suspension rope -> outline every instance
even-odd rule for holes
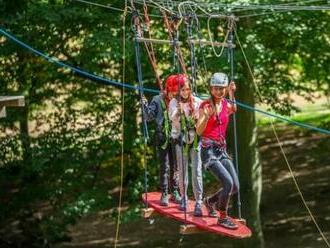
[[[152,66],[153,70],[154,71],[159,90],[163,92],[163,88],[162,81],[160,78],[157,68],[157,62],[154,50],[153,44],[152,42],[148,43],[149,42],[144,41],[144,44],[148,55],[149,61]],[[148,7],[144,0],[144,2],[143,9],[145,22],[146,30],[147,34],[149,39],[151,39],[150,28],[150,18],[148,12]]]
[[[105,5],[93,2],[82,0],[72,0],[70,1],[74,1],[86,4],[93,6],[95,6],[107,9],[114,10],[122,12],[127,13],[128,10],[126,6],[124,9],[122,9],[118,8],[107,5]]]
[[[61,61],[57,58],[49,56],[35,49],[23,42],[18,39],[4,30],[5,29],[0,28],[0,34],[6,37],[20,46],[39,56],[49,62],[54,64],[59,67],[66,68],[76,75],[81,77],[95,82],[100,84],[109,86],[110,85],[120,87],[124,87],[133,90],[139,91],[141,89],[145,92],[153,94],[158,94],[160,90],[148,88],[141,88],[139,86],[135,86],[129,83],[120,82],[102,77],[88,72],[65,63]],[[320,128],[307,124],[295,121],[273,113],[265,111],[259,109],[243,103],[236,100],[236,104],[247,110],[257,112],[263,115],[276,118],[277,119],[284,122],[307,129],[315,131],[328,135],[330,135],[330,130]],[[236,34],[236,30],[234,30],[236,38],[239,44],[239,38]],[[245,54],[243,49],[242,51],[243,55]],[[199,97],[204,98],[203,95]]]
[[[115,237],[114,248],[118,247],[117,246],[118,241],[121,218],[122,198],[123,187],[124,169],[124,141],[125,127],[124,123],[125,115],[125,88],[123,84],[122,89],[122,115],[121,122],[122,132],[121,153],[120,174],[120,186],[119,199],[117,220],[116,229],[116,233]],[[127,1],[129,0],[125,0],[125,10],[123,13],[122,19],[123,19],[122,23],[123,39],[122,43],[123,47],[122,66],[123,67],[122,72],[122,81],[125,82],[126,66],[126,25],[127,5]]]
[[[142,161],[144,169],[144,180],[145,200],[145,207],[147,210],[148,206],[148,172],[146,160],[146,153],[147,143],[149,138],[147,122],[146,121],[143,100],[143,88],[142,73],[140,48],[138,40],[139,36],[140,38],[139,27],[140,27],[139,22],[139,17],[134,5],[133,0],[131,0],[131,5],[134,10],[135,10],[133,15],[132,18],[132,24],[134,25],[133,29],[134,33],[134,42],[135,56],[137,71],[138,81],[140,89],[139,88],[140,100],[140,104],[142,117],[142,121],[143,135],[144,141],[143,156]]]
[[[236,26],[235,22],[234,17],[233,18],[229,20],[228,25],[228,47],[230,67],[230,81],[234,81],[234,54],[233,43],[234,37],[233,33]],[[233,120],[234,140],[234,146],[235,160],[234,158],[235,164],[236,172],[239,179],[239,171],[238,150],[238,141],[237,128],[236,113],[234,112],[232,116]],[[240,220],[242,218],[241,211],[241,203],[240,188],[237,193],[237,204],[238,216]],[[236,103],[235,99],[233,99],[234,103],[232,104],[236,105]]]
[[[322,230],[318,224],[306,201],[295,176],[294,177],[294,172],[293,172],[289,162],[283,148],[281,141],[280,141],[276,130],[273,121],[271,121],[272,131],[273,129],[273,131],[282,153],[286,164],[289,170],[293,181],[297,190],[302,201],[304,206],[308,212],[309,215],[315,225],[323,240],[326,244],[328,248],[330,248],[330,244],[328,240],[325,236]]]
[[[193,5],[203,13],[196,16],[203,18],[207,18],[211,15],[221,16],[226,17],[226,15],[222,14],[215,14],[205,9],[205,8],[209,9],[213,9],[219,11],[221,7],[225,11],[229,10],[231,12],[251,11],[256,10],[265,10],[277,12],[277,11],[281,12],[286,11],[286,12],[291,11],[326,11],[330,10],[330,7],[326,5],[313,6],[301,5],[278,4],[274,5],[252,4],[247,5],[225,4],[217,3],[216,5],[211,3],[206,3],[187,1],[182,2],[177,1],[174,5],[176,5],[178,10],[179,16],[182,16],[181,11],[182,6],[187,4],[189,5]],[[176,14],[177,13],[169,9],[164,6],[161,1],[157,1],[149,0],[149,6],[159,8],[167,11],[170,13]],[[136,0],[137,4],[142,1]],[[236,16],[240,17],[239,15]]]
[[[330,244],[328,240],[325,236],[322,230],[318,224],[306,201],[295,176],[293,172],[292,168],[288,160],[284,150],[281,142],[278,136],[273,120],[271,120],[271,126],[278,144],[279,144],[280,149],[286,164],[288,168],[296,189],[303,203],[303,204],[307,211],[312,221],[317,229],[323,240],[329,248],[330,248]],[[255,81],[255,78],[252,70],[248,60],[247,59],[245,55],[244,55],[245,61],[248,66],[248,70],[250,74],[253,81]],[[255,83],[255,86],[261,102],[263,101],[263,96],[262,96],[258,87]],[[240,42],[239,43],[242,53],[245,54],[244,49]],[[236,30],[235,29],[235,34],[238,40],[238,36]]]
[[[179,70],[186,74],[187,71],[182,52],[180,47],[178,43],[179,41],[179,35],[178,30],[182,22],[182,18],[179,19],[177,16],[172,16],[172,21],[170,22],[168,18],[166,11],[162,11],[163,16],[164,24],[167,30],[170,41],[172,41],[173,57],[173,63],[178,69]]]
[[[213,51],[215,56],[219,58],[220,57],[222,56],[224,49],[224,44],[221,48],[220,53],[217,53],[216,49],[215,48],[214,41],[212,35],[211,29],[210,26],[210,22],[212,18],[216,18],[216,16],[209,16],[209,18],[207,20],[207,28],[209,39],[211,43]],[[225,44],[227,41],[229,33],[229,30],[228,30],[225,35],[223,43]]]
[[[317,6],[316,5],[317,9],[312,9],[316,6],[297,5],[297,3],[312,2],[318,2],[323,0],[306,0],[308,1],[294,2],[285,4],[269,5],[260,5],[263,7],[262,10],[266,11],[262,13],[247,14],[243,15],[239,15],[239,18],[257,17],[258,16],[271,15],[279,13],[284,13],[296,11],[304,11],[309,10],[314,11],[318,10],[322,11],[322,10],[326,11],[329,10],[329,6]],[[214,7],[217,9],[221,8],[228,9],[232,12],[240,12],[245,11],[260,10],[260,8],[251,6],[241,6],[235,5],[224,4]],[[93,6],[101,7],[107,9],[124,12],[124,9],[122,9],[110,6],[84,0],[70,0]],[[210,15],[216,15],[208,11],[204,10],[202,15],[196,15],[197,17],[204,18],[209,18]],[[171,7],[161,7],[160,9],[164,9],[170,13],[175,14],[174,10],[173,12],[174,5],[173,2]],[[288,8],[291,4],[295,4],[298,6],[307,8],[308,9],[294,8],[296,9]],[[149,14],[149,16],[159,18],[163,18],[163,15]],[[279,10],[272,7],[276,6],[287,6],[287,8],[283,8]],[[158,4],[151,5],[153,4],[146,4],[151,7],[162,6]],[[136,0],[136,2],[140,4],[144,4],[142,1]],[[198,3],[199,8],[202,8],[203,3]],[[127,12],[132,13],[131,9]],[[210,6],[213,5],[209,2]]]
[[[196,21],[196,30],[198,38],[199,44],[198,42],[199,46],[199,52],[200,52],[202,56],[203,70],[204,68],[203,72],[204,78],[207,78],[207,69],[205,57],[203,46],[201,40],[202,42],[202,35],[200,29],[201,31],[200,23],[198,17],[197,18],[196,13],[194,13],[194,17]]]
[[[197,80],[197,67],[195,50],[195,46],[193,42],[189,42],[188,41],[190,53],[191,79],[192,89],[194,93],[194,94],[198,94],[197,89],[196,78]],[[187,35],[188,40],[191,41],[193,38],[192,28],[194,19],[193,19],[191,15],[188,15],[185,19],[186,29]]]

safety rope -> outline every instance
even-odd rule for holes
[[[286,164],[289,170],[292,179],[305,208],[306,208],[307,211],[312,221],[316,227],[326,245],[330,248],[330,244],[316,220],[307,203],[298,183],[294,174],[292,168],[286,155],[281,142],[278,136],[273,120],[271,120],[271,126],[280,149]],[[260,92],[258,85],[254,82],[256,81],[249,62],[245,54],[244,49],[239,40],[239,38],[237,34],[236,29],[234,29],[235,35],[236,36],[243,55],[243,56],[248,67],[248,70],[250,74],[258,95],[262,103],[263,101],[263,97]]]
[[[146,151],[148,139],[149,139],[148,128],[145,116],[145,111],[143,101],[143,86],[142,75],[140,47],[138,39],[140,36],[139,30],[140,26],[138,13],[134,5],[133,0],[131,0],[131,5],[134,11],[132,18],[133,29],[134,35],[134,45],[136,65],[138,80],[139,85],[140,103],[142,118],[142,124],[144,144],[143,153],[142,163],[144,168],[144,179],[145,201],[145,207],[147,210],[148,206],[148,172],[146,160]]]
[[[125,88],[126,87],[122,86],[122,115],[121,122],[122,131],[121,154],[120,175],[120,185],[119,198],[119,202],[117,211],[118,213],[117,217],[116,232],[114,244],[114,247],[116,248],[119,240],[118,238],[119,236],[119,232],[121,219],[122,197],[123,188],[124,168],[124,135],[125,131],[124,127],[125,127],[124,123],[125,113]],[[122,66],[123,67],[122,72],[122,78],[123,82],[125,81],[126,67],[126,26],[127,4],[127,0],[125,0],[125,10],[123,13],[122,19],[123,19],[122,23],[123,39],[122,43],[123,47]]]
[[[42,57],[48,61],[55,64],[59,66],[68,68],[79,75],[89,79],[97,82],[101,82],[108,85],[113,85],[122,86],[140,91],[145,90],[153,93],[157,93],[159,91],[150,89],[144,89],[142,86],[138,87],[123,83],[118,82],[100,77],[81,70],[74,67],[66,64],[56,59],[42,53],[22,42],[2,29],[0,29],[0,33],[25,48]],[[328,130],[315,127],[301,123],[297,122],[275,115],[262,111],[241,103],[237,102],[238,105],[245,107],[250,110],[259,112],[290,123],[299,126],[327,134],[329,135],[330,131]],[[321,235],[326,244],[330,247],[328,242],[322,231],[319,227],[314,217],[309,209],[307,204],[302,194],[300,196],[305,206],[309,211],[309,213],[314,223]],[[253,74],[249,64],[248,63],[244,50],[239,41],[239,38],[235,29],[235,34],[239,43],[244,57],[247,63],[250,72],[252,76]],[[295,184],[296,188],[300,191],[299,185]],[[292,171],[291,177],[296,181]],[[256,81],[253,76],[253,82]],[[287,165],[291,167],[288,162]],[[257,91],[259,91],[257,86]]]
[[[229,33],[228,38],[227,43],[228,41],[228,47],[230,67],[230,81],[234,81],[234,52],[233,45],[234,37],[233,33],[235,28],[236,23],[235,22],[234,17],[228,20],[228,31],[229,29],[228,35]],[[237,128],[236,113],[234,112],[232,116],[233,120],[234,141],[234,154],[235,159],[234,160],[236,171],[238,177],[239,179],[239,170],[238,149],[238,141]],[[237,193],[237,204],[238,218],[240,219],[242,218],[241,211],[241,203],[240,188]],[[236,102],[234,98],[233,101],[234,107],[236,104]]]
[[[153,67],[157,80],[160,91],[162,93],[164,92],[162,82],[159,76],[157,69],[157,64],[153,46],[152,42],[150,42],[148,47],[147,42],[144,42],[149,58],[149,60],[151,63]],[[161,105],[164,116],[164,128],[165,140],[164,144],[160,147],[163,149],[167,149],[168,147],[170,135],[170,124],[167,107],[165,102],[163,98],[161,101]],[[144,1],[144,5],[143,7],[146,26],[146,28],[149,38],[151,38],[150,35],[150,19],[148,13],[148,8],[146,3],[145,0]]]
[[[145,48],[147,52],[149,61],[152,66],[153,70],[154,71],[159,90],[163,92],[163,88],[162,81],[160,78],[160,76],[157,69],[157,62],[154,49],[153,44],[152,42],[148,42],[144,41]],[[144,32],[145,30],[147,34],[149,39],[151,39],[150,28],[150,18],[148,12],[148,8],[146,3],[144,0],[143,10],[145,23],[145,27]]]
[[[193,19],[191,14],[189,12],[189,14],[185,19],[186,29],[189,47],[190,52],[190,56],[191,76],[191,83],[194,94],[198,94],[196,79],[197,81],[197,66],[195,50],[195,46],[193,42],[191,42],[193,39],[193,33],[192,28],[194,19]]]
[[[184,145],[183,138],[184,134],[179,136],[179,141],[181,152],[181,158],[183,177],[183,197],[184,205],[183,203],[184,209],[184,225],[187,225],[187,203],[188,201],[186,191],[187,190],[186,175],[188,178],[188,183],[189,181],[189,172],[187,171],[189,166],[186,167],[184,161],[185,163],[184,157],[186,160],[187,165],[189,162],[189,152]],[[180,112],[180,129],[183,134],[185,131],[186,126],[184,122],[185,118],[183,116],[185,115],[184,110],[182,110],[180,106],[181,100],[181,96],[180,94],[179,97],[178,109]],[[181,91],[181,86],[179,92],[179,95]]]
[[[165,27],[166,27],[170,41],[172,42],[173,56],[173,64],[176,65],[177,71],[180,72],[182,71],[185,75],[187,73],[186,64],[185,66],[183,55],[181,49],[179,45],[179,35],[178,30],[181,24],[182,20],[175,16],[172,16],[172,21],[170,22],[168,18],[166,11],[162,11],[163,18]]]
[[[61,61],[58,58],[49,56],[33,48],[27,44],[18,39],[14,36],[5,31],[4,29],[0,28],[0,34],[1,34],[17,44],[49,62],[54,64],[59,67],[66,68],[76,75],[103,85],[110,86],[124,87],[133,90],[139,91],[141,87],[133,85],[129,83],[121,82],[99,76],[72,66]],[[308,124],[303,123],[286,118],[282,116],[265,111],[259,109],[243,103],[236,100],[236,104],[247,110],[260,113],[261,114],[272,117],[284,122],[303,128],[311,130],[328,135],[330,135],[330,130],[313,126]],[[159,90],[155,89],[147,88],[143,88],[143,91],[153,94],[159,94]],[[203,99],[205,97],[201,96],[199,97]],[[236,36],[238,41],[239,41],[238,36]]]
[[[194,14],[194,18],[196,22],[196,30],[198,41],[198,45],[199,49],[198,50],[201,55],[202,59],[202,62],[203,70],[201,70],[201,67],[197,66],[203,75],[202,74],[203,78],[207,78],[207,69],[205,56],[204,52],[204,48],[201,41],[202,41],[202,36],[200,24],[199,20],[195,12]]]
[[[226,47],[223,45],[221,48],[220,53],[217,52],[215,48],[214,41],[211,30],[210,25],[210,23],[211,19],[216,18],[218,17],[216,16],[211,15],[207,20],[207,28],[208,34],[211,44],[214,54],[217,57],[221,57],[224,51],[224,47]],[[229,33],[229,29],[226,33],[226,34],[223,41],[224,44],[226,43],[228,38]]]

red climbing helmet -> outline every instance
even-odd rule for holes
[[[165,82],[165,88],[167,92],[175,92],[179,90],[178,85],[176,81],[177,81],[176,78],[177,75],[171,75],[168,77],[167,78]]]
[[[181,88],[183,87],[185,83],[188,79],[188,77],[184,74],[176,74],[175,76],[175,80],[178,87]]]

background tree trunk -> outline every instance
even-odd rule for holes
[[[250,239],[241,240],[235,243],[235,247],[249,247],[260,248],[264,247],[264,242],[260,214],[260,204],[262,188],[262,168],[259,162],[259,155],[257,147],[257,130],[255,113],[239,108],[236,116],[237,122],[238,148],[238,161],[239,165],[240,187],[242,207],[242,218],[247,219],[247,225],[252,229],[253,235]],[[248,76],[236,83],[238,87],[237,96],[237,100],[251,106],[255,106],[254,93],[254,88],[252,78]],[[249,75],[248,69],[244,64],[240,67],[244,69],[243,74],[244,75]]]

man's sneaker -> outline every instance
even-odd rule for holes
[[[163,192],[161,196],[160,203],[161,206],[168,206],[169,202],[169,198],[167,193],[165,192]]]
[[[196,203],[195,205],[194,212],[194,216],[197,217],[202,217],[203,215],[202,211],[202,207],[200,203]]]
[[[214,204],[211,204],[210,205],[209,200],[206,196],[203,201],[205,206],[206,206],[206,209],[207,207],[209,217],[217,217],[217,213],[215,209]]]
[[[229,217],[224,217],[226,218],[218,218],[218,225],[219,225],[225,228],[229,229],[234,230],[238,228],[238,225],[232,221]]]
[[[184,202],[184,201],[182,198],[179,208],[180,211],[186,211],[188,202]]]
[[[172,193],[172,195],[171,200],[176,203],[179,204],[181,203],[181,197],[178,191],[179,190],[174,190]]]

